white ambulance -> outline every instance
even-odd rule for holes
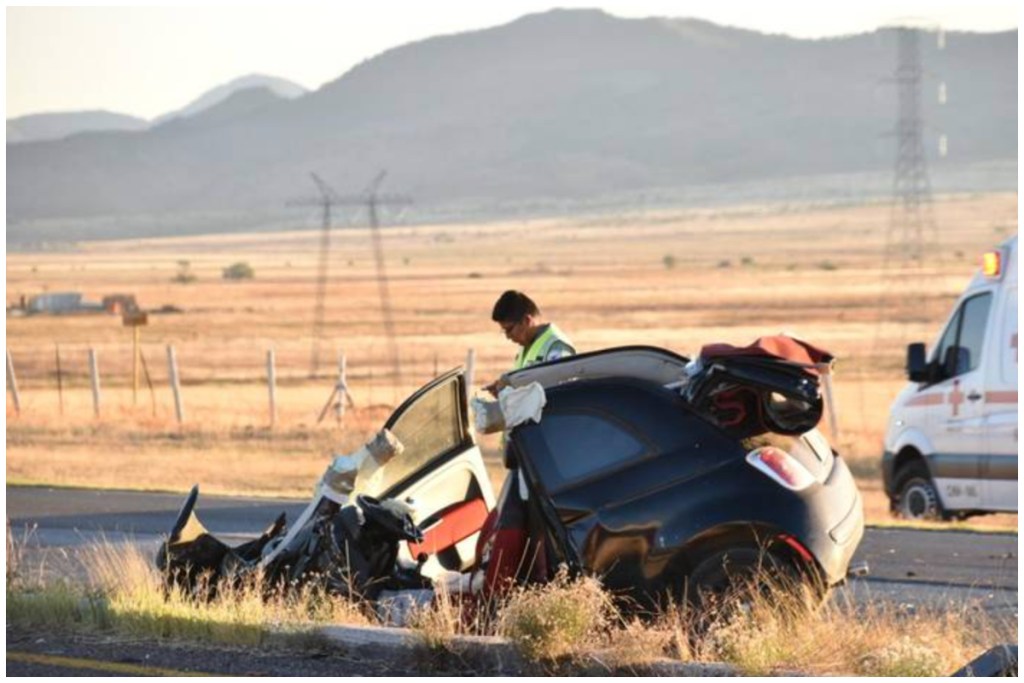
[[[1018,392],[1017,271],[1017,239],[1016,235],[983,257],[982,269],[974,276],[929,352],[922,343],[910,344],[907,351],[907,373],[911,383],[900,392],[891,408],[882,461],[884,485],[895,515],[915,519],[952,519],[993,512],[1017,512]]]

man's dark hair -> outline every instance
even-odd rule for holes
[[[506,290],[499,298],[495,304],[492,313],[492,321],[497,322],[518,322],[528,315],[538,316],[540,311],[535,302],[522,292],[515,290]]]

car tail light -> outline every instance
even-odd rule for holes
[[[804,489],[811,485],[815,480],[812,474],[797,460],[784,450],[776,447],[769,446],[755,449],[749,453],[746,458],[748,463],[771,478],[784,487],[796,491]]]

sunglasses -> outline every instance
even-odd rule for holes
[[[514,322],[505,322],[499,323],[504,333],[508,334],[522,323],[522,320]]]

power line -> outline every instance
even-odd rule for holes
[[[319,193],[317,197],[297,199],[288,201],[287,206],[316,206],[322,208],[322,221],[319,246],[319,256],[315,300],[309,377],[316,378],[320,366],[319,345],[323,334],[326,286],[328,269],[332,207],[338,203],[338,194],[315,173],[310,173]]]
[[[407,206],[412,203],[410,198],[400,195],[379,195],[379,188],[388,173],[383,169],[369,185],[360,198],[367,208],[371,229],[371,234],[376,264],[378,286],[383,322],[391,356],[395,385],[401,384],[401,365],[394,324],[389,286],[379,222],[378,210],[381,205],[398,206]]]

